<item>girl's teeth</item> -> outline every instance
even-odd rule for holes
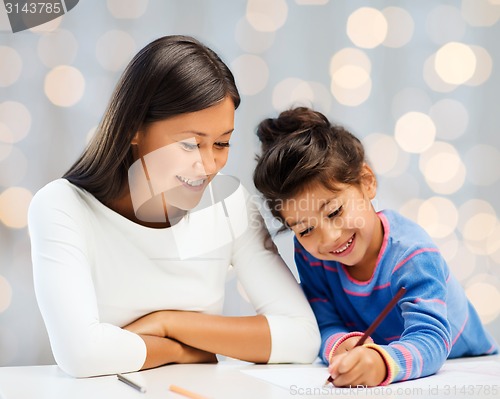
[[[352,243],[354,237],[351,237],[348,241],[345,246],[338,250],[332,252],[336,253],[334,254],[339,254],[343,252],[348,248],[349,248]]]

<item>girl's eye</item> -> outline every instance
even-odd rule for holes
[[[343,206],[341,206],[335,210],[329,214],[328,213],[328,218],[330,218],[330,219],[335,217],[341,214],[343,209]]]
[[[199,148],[199,145],[197,144],[186,142],[180,142],[180,144],[184,150],[189,151],[193,151]]]
[[[228,148],[230,147],[230,143],[228,142],[216,142],[215,145],[216,147],[223,148]]]
[[[300,232],[299,233],[300,237],[303,237],[309,234],[313,229],[314,228],[310,227]]]

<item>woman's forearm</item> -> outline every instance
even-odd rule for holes
[[[170,363],[212,363],[217,361],[216,357],[213,353],[209,353],[199,349],[193,348],[171,339],[149,335],[140,335],[146,344],[147,352],[146,359],[141,369],[146,369],[155,367]]]
[[[206,351],[246,361],[258,363],[266,363],[269,359],[271,352],[271,335],[267,320],[263,315],[240,317],[231,317],[179,311],[166,311],[161,313],[165,336],[193,347]]]

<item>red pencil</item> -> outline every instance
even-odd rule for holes
[[[354,347],[362,346],[366,340],[375,330],[382,321],[397,303],[406,290],[404,287],[401,287],[396,294],[372,323],[362,336],[358,341]],[[331,382],[333,384],[333,377],[329,376],[324,385],[326,385]]]

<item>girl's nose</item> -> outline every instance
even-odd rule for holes
[[[340,228],[332,223],[323,222],[321,228],[321,232],[319,248],[319,253],[327,253],[335,249],[338,244],[338,241],[341,236],[342,232]]]

